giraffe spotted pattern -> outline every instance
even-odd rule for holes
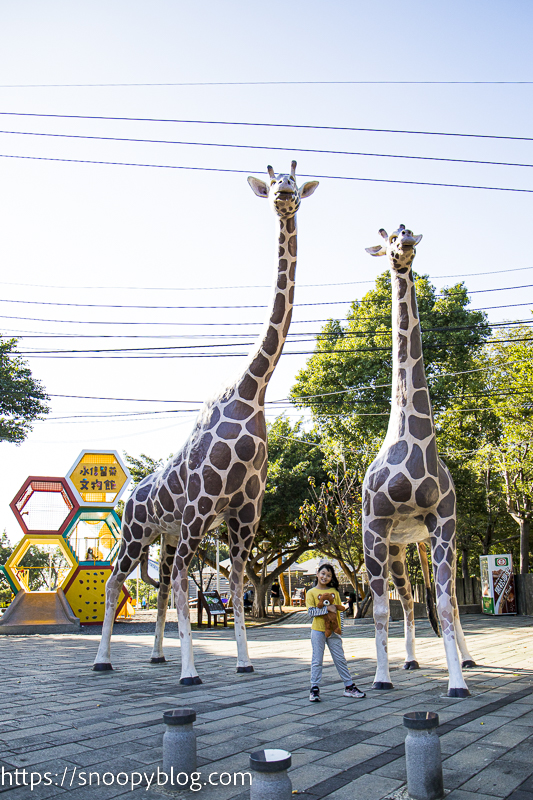
[[[457,651],[459,646],[463,666],[473,666],[461,628],[455,594],[456,532],[456,497],[452,478],[445,464],[438,457],[434,423],[423,361],[421,334],[412,269],[416,245],[422,238],[401,226],[389,236],[384,230],[379,231],[388,244],[367,249],[372,256],[388,255],[391,268],[392,298],[393,364],[391,411],[387,433],[378,455],[367,471],[363,486],[363,537],[366,567],[373,596],[376,630],[377,668],[374,686],[379,689],[391,689],[387,650],[388,624],[389,618],[388,581],[389,571],[401,598],[405,620],[406,656],[405,669],[416,669],[413,602],[405,561],[407,544],[416,543],[420,552],[426,587],[430,583],[425,546],[430,545],[435,580],[438,614],[442,630],[450,679],[448,692],[450,696],[467,696],[469,692],[464,681]]]
[[[157,623],[152,660],[155,664],[164,661],[162,646],[166,611],[171,582],[174,588],[181,644],[181,682],[187,684],[201,683],[194,665],[188,602],[188,567],[205,533],[225,521],[228,527],[231,563],[230,588],[232,594],[238,655],[237,672],[253,671],[247,649],[243,603],[243,573],[260,518],[267,474],[267,435],[264,406],[266,388],[281,354],[291,321],[294,293],[297,247],[296,213],[302,199],[313,193],[319,183],[310,181],[298,190],[295,177],[296,162],[292,162],[291,175],[276,175],[269,166],[270,186],[255,178],[247,179],[256,195],[269,199],[279,222],[278,258],[273,297],[265,332],[259,339],[239,378],[204,404],[192,433],[181,449],[163,468],[144,479],[134,491],[125,508],[120,552],[107,585],[106,611],[101,642],[93,669],[110,670],[110,641],[117,600],[124,581],[140,561],[146,560],[149,548],[160,536],[162,541]]]

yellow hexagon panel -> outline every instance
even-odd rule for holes
[[[20,589],[28,591],[28,570],[18,567],[29,548],[33,545],[41,546],[46,544],[57,546],[63,554],[68,564],[58,583],[58,587],[63,589],[75,572],[78,566],[76,557],[72,549],[63,536],[58,533],[44,534],[30,534],[25,535],[18,544],[6,562],[4,567],[8,575],[16,586]]]
[[[99,624],[103,622],[105,613],[105,590],[107,581],[112,574],[113,566],[107,566],[92,567],[80,566],[64,588],[65,596],[73,612],[82,624]],[[115,617],[120,614],[124,606],[130,598],[128,591],[123,587],[120,594]]]
[[[81,506],[97,506],[109,508],[113,508],[116,504],[125,490],[131,479],[129,471],[116,451],[102,451],[84,450],[80,454],[67,474],[66,478]]]

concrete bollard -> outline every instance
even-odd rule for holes
[[[196,742],[196,735],[193,729],[193,723],[196,719],[196,713],[193,709],[185,708],[165,711],[162,717],[166,727],[163,739],[163,772],[169,776],[184,773],[189,775],[197,769]]]
[[[265,749],[250,754],[250,769],[254,772],[250,789],[250,800],[292,800],[292,785],[286,771],[291,765],[291,755],[287,750]]]
[[[443,782],[442,761],[440,743],[436,730],[439,724],[438,714],[434,712],[411,712],[403,715],[403,724],[408,730],[405,742],[407,781],[408,794],[414,800],[440,800],[445,797]]]

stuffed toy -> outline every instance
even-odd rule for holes
[[[329,613],[324,616],[326,639],[333,633],[341,634],[341,629],[338,622],[337,614],[334,615]],[[318,595],[318,602],[317,607],[322,608],[328,606],[333,606],[339,611],[344,611],[344,606],[335,604],[335,593],[322,593]]]

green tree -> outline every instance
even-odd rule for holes
[[[22,443],[32,429],[32,423],[36,420],[42,419],[49,411],[46,401],[49,399],[40,382],[33,377],[27,364],[17,352],[17,339],[13,338],[0,341],[0,440],[18,444]]]
[[[380,440],[387,428],[390,406],[392,358],[391,319],[392,306],[390,273],[389,269],[376,278],[376,286],[360,300],[353,303],[344,326],[338,321],[330,320],[318,336],[315,352],[297,376],[291,395],[296,406],[310,408],[321,432],[346,446],[375,437]],[[461,283],[443,291],[439,298],[428,277],[415,275],[420,320],[423,336],[425,369],[430,383],[434,413],[438,415],[450,405],[450,397],[455,395],[458,377],[455,373],[473,368],[476,355],[491,332],[484,313],[467,309],[469,300],[465,285]],[[469,378],[465,376],[461,381],[461,391],[465,396],[471,393]]]
[[[491,396],[491,406],[498,419],[501,432],[497,445],[490,448],[504,485],[504,493],[507,512],[519,526],[520,536],[520,573],[529,572],[531,524],[533,516],[533,329],[528,326],[501,329],[495,340],[488,347],[487,356],[490,364]]]
[[[5,575],[0,573],[0,606],[4,607],[11,603],[12,591]],[[0,536],[0,564],[4,565],[13,551],[13,547],[10,543],[5,529]]]

